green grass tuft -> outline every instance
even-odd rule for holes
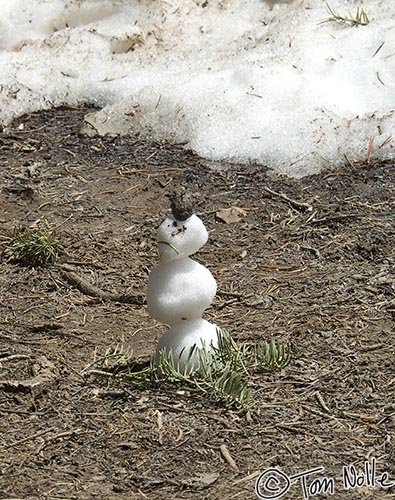
[[[33,229],[28,229],[18,226],[16,226],[0,233],[0,255],[5,261],[33,267],[47,265],[54,262],[58,256],[61,245],[60,241],[53,230],[46,224],[41,227]]]
[[[104,356],[98,358],[95,353],[94,361],[81,373],[85,376],[94,375],[115,377],[116,379],[126,381],[136,388],[142,389],[161,384],[176,384],[192,393],[207,396],[221,403],[226,407],[241,410],[251,409],[253,402],[252,394],[248,384],[250,379],[254,374],[283,369],[288,365],[291,359],[290,349],[282,344],[277,345],[274,340],[253,346],[245,346],[237,344],[226,329],[218,329],[218,347],[213,348],[212,352],[200,351],[198,368],[193,371],[187,369],[182,373],[177,368],[177,360],[174,360],[172,353],[167,353],[164,349],[160,354],[160,359],[156,365],[153,358],[149,365],[141,369],[136,370],[132,360],[133,353],[118,346],[112,351],[107,351]],[[194,349],[192,349],[189,358],[193,357]]]

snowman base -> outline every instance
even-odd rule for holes
[[[194,371],[199,367],[200,359],[203,350],[205,358],[207,360],[207,355],[214,352],[214,348],[218,346],[218,339],[217,326],[202,319],[194,319],[196,320],[183,321],[173,326],[163,334],[159,341],[156,349],[155,362],[158,367],[163,356],[169,357],[171,353],[175,369],[181,373],[190,373]]]

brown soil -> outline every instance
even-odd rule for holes
[[[380,484],[347,490],[342,483],[342,467],[353,463],[358,471],[377,460],[377,480],[386,471],[395,482],[395,373],[394,364],[395,264],[394,260],[395,170],[391,164],[349,166],[300,180],[278,177],[259,166],[231,166],[204,161],[180,146],[148,141],[137,136],[124,138],[89,138],[79,135],[85,110],[62,109],[22,117],[0,136],[1,227],[32,226],[43,220],[57,227],[65,248],[58,263],[38,269],[0,262],[0,498],[39,499],[257,499],[254,489],[258,473],[275,466],[290,475],[321,466],[326,469],[313,477],[334,477],[335,499],[395,498],[395,488]],[[208,244],[195,256],[214,273],[219,285],[218,295],[205,317],[229,329],[240,343],[273,338],[290,343],[294,359],[284,371],[256,376],[250,381],[256,407],[247,414],[225,409],[208,398],[194,396],[173,386],[139,390],[108,380],[81,377],[81,371],[92,362],[93,357],[121,345],[132,348],[137,358],[148,359],[164,327],[149,318],[143,300],[149,270],[158,263],[154,231],[169,209],[166,194],[181,184],[197,195],[196,210],[211,231]],[[69,281],[71,272],[103,291],[102,298],[87,295]],[[236,222],[226,224],[215,213],[232,205],[246,210]],[[303,487],[297,479],[282,499],[303,499]],[[238,468],[224,458],[224,445]],[[123,303],[116,298],[126,294],[131,299]],[[309,478],[310,499],[316,491]]]

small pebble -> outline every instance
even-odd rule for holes
[[[243,259],[247,256],[248,253],[247,250],[242,250],[244,251],[240,252],[239,256],[242,260]]]

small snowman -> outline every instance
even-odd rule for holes
[[[158,248],[161,263],[150,272],[147,297],[148,311],[151,317],[171,327],[160,338],[156,351],[156,364],[160,359],[160,354],[163,350],[167,355],[171,352],[177,369],[183,373],[190,372],[198,367],[200,353],[204,350],[208,353],[218,344],[217,329],[216,325],[202,319],[203,312],[211,304],[217,289],[216,281],[209,270],[189,257],[200,249],[208,241],[208,233],[201,219],[195,215],[187,202],[185,193],[181,193],[170,198],[172,212],[159,227],[157,233]]]

